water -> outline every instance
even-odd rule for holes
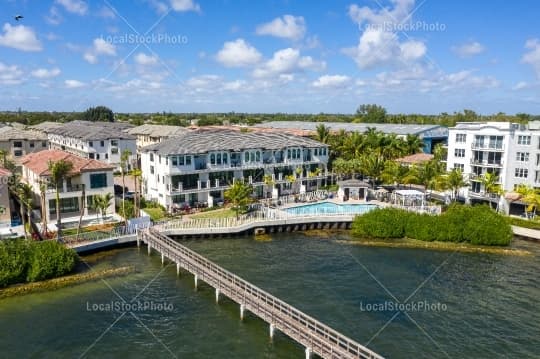
[[[305,214],[309,215],[314,214],[340,214],[342,213],[347,214],[361,214],[369,211],[378,207],[376,205],[366,204],[338,204],[330,202],[320,202],[311,204],[291,207],[284,210],[289,213],[301,215]]]
[[[271,242],[259,242],[249,238],[188,241],[188,246],[361,343],[370,342],[369,347],[389,358],[538,358],[540,354],[540,278],[540,247],[539,243],[517,242],[516,246],[531,250],[535,255],[525,257],[431,251],[412,249],[373,248],[339,244],[332,240],[295,233],[274,236]],[[96,268],[135,265],[138,272],[124,277],[84,284],[51,292],[34,294],[0,301],[0,358],[69,358],[82,356],[92,358],[168,358],[303,358],[303,349],[280,333],[270,342],[267,324],[249,314],[242,323],[239,319],[239,306],[224,298],[215,305],[213,289],[201,283],[197,292],[193,287],[193,277],[186,273],[177,279],[174,265],[162,267],[159,255],[146,256],[146,248],[128,248],[89,256],[85,259]],[[92,311],[92,306],[119,300],[115,292],[127,301],[139,294],[139,300],[173,306],[172,310],[138,311],[122,316],[120,312]],[[388,292],[401,301],[413,294],[410,302],[426,302],[445,306],[446,310],[408,311],[410,318],[400,313],[390,322],[396,311],[366,311],[367,307],[394,300]]]

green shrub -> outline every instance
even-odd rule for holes
[[[356,217],[352,225],[352,234],[355,236],[387,239],[408,237],[424,241],[468,242],[472,244],[485,245],[509,245],[513,235],[511,228],[506,219],[486,206],[468,206],[459,204],[450,206],[446,212],[439,216],[434,216],[409,212],[403,210],[391,208],[377,209]]]
[[[25,240],[8,240],[0,242],[0,287],[4,287],[11,284],[36,281],[57,277],[68,273],[72,271],[77,261],[78,257],[75,251],[53,241],[39,242],[29,242]]]

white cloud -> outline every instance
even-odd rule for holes
[[[427,50],[425,44],[419,41],[410,40],[410,41],[405,42],[400,45],[400,54],[402,59],[406,61],[413,61],[421,58],[425,55]]]
[[[225,82],[223,85],[223,89],[229,91],[237,91],[243,89],[247,87],[247,85],[246,81],[242,80],[233,80],[235,81]]]
[[[238,39],[234,41],[225,42],[222,49],[216,54],[216,60],[225,66],[230,67],[243,67],[253,65],[257,63],[261,60],[262,56],[257,49],[242,39]]]
[[[158,0],[147,0],[147,1],[150,5],[158,14],[162,15],[168,12],[168,5],[165,3]]]
[[[322,75],[317,80],[312,83],[312,86],[318,88],[333,88],[331,89],[341,88],[346,86],[350,83],[351,79],[347,76],[343,75]]]
[[[60,75],[61,71],[58,67],[50,69],[40,68],[33,71],[31,73],[32,76],[37,78],[44,79],[52,78],[57,76]]]
[[[517,91],[525,89],[528,87],[529,87],[529,85],[528,83],[524,81],[521,81],[517,83],[512,87],[512,90]]]
[[[61,23],[63,19],[57,7],[53,6],[52,6],[49,11],[49,14],[45,16],[45,18],[46,22],[52,25],[57,25]]]
[[[287,48],[275,52],[272,58],[265,62],[253,71],[253,76],[257,78],[269,78],[279,76],[283,79],[288,80],[296,72],[300,72],[304,70],[321,70],[326,67],[326,63],[313,60],[310,56],[301,56],[299,50],[291,48]]]
[[[390,0],[393,5],[393,9],[386,7],[382,7],[379,9],[373,10],[368,7],[360,7],[355,4],[349,6],[349,17],[360,26],[364,24],[369,25],[375,25],[379,27],[383,26],[388,29],[395,29],[399,25],[409,20],[410,22],[410,15],[415,3],[415,0]]]
[[[100,10],[98,11],[96,15],[102,18],[107,19],[114,19],[116,16],[113,10],[108,6],[102,6]]]
[[[93,46],[84,53],[83,57],[88,63],[94,64],[98,62],[98,55],[111,56],[116,56],[116,46],[106,41],[102,38],[97,38],[93,40]]]
[[[77,80],[69,79],[64,81],[64,84],[66,88],[74,89],[75,88],[80,88],[85,86],[87,85],[83,82]]]
[[[4,46],[14,48],[23,51],[42,51],[42,44],[37,38],[32,28],[23,25],[19,25],[13,26],[6,22],[3,27],[3,34],[0,35],[0,46]]]
[[[532,66],[538,78],[540,78],[540,39],[528,39],[524,47],[529,50],[529,51],[524,54],[521,60],[523,64],[524,63]]]
[[[284,15],[283,17],[279,17],[267,23],[257,26],[256,33],[259,35],[267,35],[294,40],[298,40],[303,38],[306,32],[306,27],[304,18],[300,16],[296,17],[292,15]]]
[[[498,87],[500,82],[491,76],[480,76],[474,75],[474,71],[470,70],[463,70],[458,72],[449,74],[442,76],[440,80],[441,90],[444,91],[452,90],[458,88],[463,88],[472,89],[470,88],[482,89]]]
[[[134,59],[137,64],[144,66],[149,66],[156,65],[158,62],[158,57],[153,55],[148,55],[142,52],[135,55]]]
[[[87,13],[88,9],[88,5],[85,1],[79,0],[57,0],[54,2],[64,7],[66,11],[76,14],[80,15],[84,15]]]
[[[200,5],[192,0],[170,0],[170,3],[173,10],[180,12],[192,11],[199,12],[200,10]]]
[[[0,63],[0,84],[5,85],[17,85],[23,82],[23,71],[19,69],[17,65],[7,65],[1,62]]]
[[[459,56],[463,58],[471,57],[480,54],[485,51],[485,47],[481,44],[478,42],[474,41],[472,42],[466,43],[459,46],[456,46],[451,49]]]
[[[217,84],[222,82],[222,78],[217,75],[202,75],[200,76],[192,77],[185,82],[185,86],[186,85],[191,88],[197,92],[208,91],[217,88]]]

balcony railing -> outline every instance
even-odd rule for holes
[[[83,185],[81,184],[76,184],[65,187],[60,187],[59,189],[60,191],[58,192],[63,193],[78,192],[83,190]],[[56,191],[56,189],[53,185],[52,187],[48,187],[47,192],[48,193],[55,193]]]
[[[485,150],[504,151],[504,147],[502,143],[487,143],[477,142],[473,142],[472,145],[472,149],[483,150]]]
[[[471,162],[469,162],[473,165],[489,167],[502,167],[503,165],[503,161],[497,161],[483,160],[471,159]]]

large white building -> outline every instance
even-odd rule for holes
[[[163,125],[149,124],[145,124],[140,126],[134,127],[126,130],[127,133],[136,136],[136,143],[138,149],[153,144],[161,142],[172,137],[182,136],[186,131],[190,131],[187,128],[178,126]]]
[[[534,187],[540,187],[540,122],[532,122],[526,125],[504,122],[486,122],[482,123],[459,123],[454,127],[449,129],[447,167],[448,171],[456,168],[460,169],[469,181],[469,188],[463,189],[462,194],[467,200],[482,199],[489,199],[481,182],[482,176],[488,172],[496,174],[503,189],[507,192],[512,192],[519,184],[525,184]],[[508,204],[501,198],[492,198],[493,201],[499,200],[501,205],[508,211]]]
[[[125,150],[129,150],[131,154],[129,161],[129,167],[136,161],[137,155],[136,137],[125,131],[133,126],[123,123],[73,121],[61,124],[57,123],[47,124],[40,127],[35,126],[35,128],[47,133],[50,149],[59,149],[85,158],[98,160],[105,163],[113,166],[119,171],[121,154]]]
[[[326,145],[308,138],[276,133],[245,132],[221,130],[199,130],[187,132],[180,137],[168,139],[156,144],[145,147],[141,150],[141,161],[143,193],[146,199],[156,201],[169,209],[186,204],[194,205],[201,203],[211,206],[224,200],[224,192],[234,180],[243,180],[253,185],[257,196],[269,198],[284,194],[313,190],[322,184],[327,175],[328,149]]]

